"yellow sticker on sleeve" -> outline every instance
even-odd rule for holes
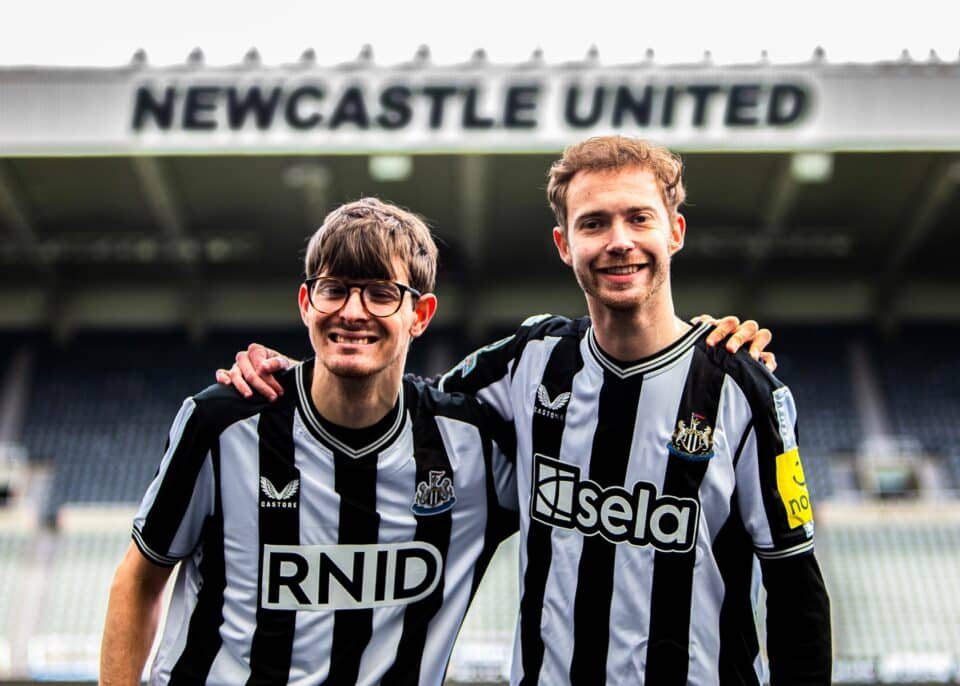
[[[776,456],[776,475],[778,491],[786,511],[788,525],[792,529],[802,526],[812,520],[813,516],[812,508],[801,462],[798,447]]]

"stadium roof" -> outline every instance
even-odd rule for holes
[[[570,276],[556,257],[549,232],[553,222],[544,198],[545,172],[565,144],[599,132],[644,135],[663,141],[684,154],[689,199],[687,244],[675,263],[675,293],[684,311],[740,312],[772,321],[787,319],[861,321],[960,317],[960,280],[954,265],[960,255],[960,123],[955,122],[957,63],[899,61],[874,65],[831,65],[815,58],[805,65],[600,65],[596,60],[564,65],[487,65],[480,54],[461,67],[432,68],[427,59],[390,68],[359,61],[327,69],[308,63],[265,68],[252,53],[236,68],[204,68],[199,55],[183,67],[154,69],[140,55],[129,68],[106,70],[19,69],[0,72],[0,326],[217,325],[297,322],[293,301],[304,238],[334,204],[366,195],[381,197],[424,213],[443,242],[440,286],[447,320],[513,321],[535,308],[576,314],[584,308]],[[296,127],[307,120],[317,124],[305,133]]]

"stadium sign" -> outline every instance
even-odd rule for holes
[[[322,80],[269,86],[218,84],[154,87],[142,84],[135,92],[131,127],[136,131],[237,131],[285,128],[291,131],[337,130],[341,129],[395,131],[421,127],[437,132],[453,128],[468,131],[539,129],[547,90],[542,83],[506,84],[497,92],[488,93],[483,86],[458,84],[454,81],[424,85],[395,83],[372,89],[350,83],[333,93]],[[721,111],[723,127],[793,126],[809,108],[809,91],[803,84],[786,82],[658,84],[624,82],[584,84],[573,82],[560,85],[559,102],[561,124],[571,129],[657,127],[668,129],[688,125],[701,128],[718,123],[716,114]]]
[[[619,133],[651,137],[680,150],[864,150],[916,148],[949,149],[960,147],[960,122],[949,114],[960,106],[960,93],[955,87],[958,65],[808,65],[789,66],[762,65],[735,67],[641,65],[604,68],[590,64],[552,67],[377,67],[322,69],[295,65],[284,68],[132,68],[105,70],[25,69],[0,71],[0,155],[239,153],[516,152],[552,152],[588,135]]]

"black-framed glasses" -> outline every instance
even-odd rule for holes
[[[419,298],[422,294],[417,289],[397,282],[382,280],[372,280],[361,283],[344,281],[333,277],[313,277],[303,281],[307,288],[309,302],[314,309],[323,314],[328,314],[339,311],[345,304],[354,288],[359,289],[363,306],[370,315],[377,317],[389,317],[399,310],[405,292],[410,292],[413,298]]]

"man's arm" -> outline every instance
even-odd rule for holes
[[[277,351],[252,342],[245,351],[239,351],[236,355],[235,362],[230,369],[218,369],[215,374],[216,381],[221,384],[234,386],[244,397],[251,397],[256,391],[272,402],[283,394],[283,390],[273,375],[294,365],[298,362]],[[733,354],[744,345],[749,344],[748,351],[753,359],[761,361],[771,372],[776,370],[777,364],[773,353],[765,350],[772,340],[772,332],[766,328],[760,328],[755,319],[742,322],[735,316],[727,316],[717,320],[706,314],[694,317],[694,321],[705,321],[716,325],[716,329],[707,338],[706,343],[712,347],[727,338],[726,349]]]
[[[101,649],[99,682],[101,686],[133,686],[140,683],[141,676],[155,636],[159,620],[163,590],[172,568],[157,566],[146,559],[135,544],[131,543],[115,574],[111,588]]]
[[[830,685],[832,676],[831,633],[829,599],[820,570],[812,551],[806,554],[780,559],[761,560],[763,581],[767,594],[767,646],[770,670],[771,686],[797,685],[801,686]]]

